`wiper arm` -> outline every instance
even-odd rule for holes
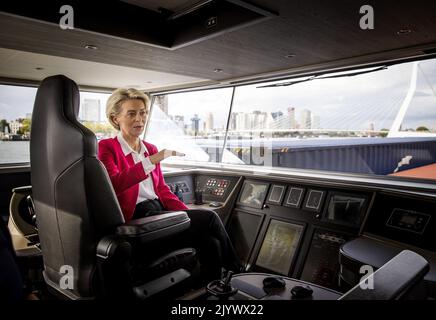
[[[328,75],[324,76],[324,74],[323,74],[312,76],[306,79],[297,81],[290,81],[279,83],[261,86],[255,87],[257,88],[278,87],[284,86],[288,86],[304,82],[315,80],[329,79],[334,78],[349,77],[364,74],[370,73],[378,71],[385,70],[389,67],[385,66],[382,66],[377,68],[369,70],[362,71],[358,71],[346,74]]]
[[[295,85],[294,84],[310,81],[316,79],[316,76],[313,76],[306,79],[297,81],[291,81],[279,83],[269,85],[259,86],[256,88],[276,87],[285,86]]]

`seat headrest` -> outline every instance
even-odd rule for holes
[[[79,110],[80,105],[79,90],[77,84],[72,80],[63,75],[54,75],[56,76],[51,76],[44,79],[39,87],[38,94],[47,97],[51,97],[57,100],[53,105],[59,106],[62,108],[58,111],[63,113],[68,120],[73,122],[77,121]]]

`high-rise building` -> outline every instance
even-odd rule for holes
[[[267,117],[269,115],[265,112],[257,111],[253,111],[253,118],[252,129],[262,129],[266,128],[267,124]]]
[[[206,116],[206,120],[204,125],[205,127],[205,131],[208,132],[213,130],[214,128],[214,118],[213,113],[209,112],[208,112]]]
[[[98,99],[84,99],[83,103],[81,107],[81,116],[80,118],[82,121],[99,122],[101,121],[101,113],[100,100]]]
[[[272,121],[269,122],[269,128],[272,129],[290,129],[289,118],[286,114],[285,116],[282,111],[276,111],[278,112],[273,112],[271,113]]]
[[[230,118],[229,130],[237,130],[237,113],[233,112],[232,111]]]
[[[264,129],[268,127],[268,113],[256,110],[251,113],[240,112],[231,114],[230,121],[229,130],[253,130]]]
[[[271,114],[274,120],[277,120],[275,121],[279,120],[279,117],[280,119],[283,115],[282,111],[277,111],[279,112],[272,112]]]
[[[199,128],[199,123],[201,119],[199,118],[197,114],[196,113],[192,119],[191,117],[191,128],[194,132],[196,134],[198,133],[200,126]]]
[[[295,129],[296,127],[295,113],[295,109],[294,107],[290,107],[286,110],[288,111],[288,115],[289,125],[290,129]]]
[[[311,111],[306,109],[305,109],[301,111],[301,115],[300,128],[303,129],[311,129]]]
[[[242,112],[238,112],[237,114],[236,121],[236,130],[247,130],[249,127],[249,115],[246,113]]]

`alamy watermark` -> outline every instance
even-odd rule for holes
[[[374,275],[374,269],[372,266],[368,265],[362,265],[358,273],[363,274],[359,283],[360,288],[364,290],[373,290],[374,288],[374,278],[373,273]]]
[[[72,6],[68,5],[64,5],[60,7],[59,13],[64,15],[60,18],[59,25],[62,30],[72,29],[70,30],[74,29],[74,10]]]
[[[72,266],[68,265],[61,265],[59,273],[63,274],[59,280],[59,284],[60,288],[66,290],[66,289],[73,290],[74,290],[74,270]]]
[[[374,16],[374,8],[370,5],[361,5],[359,12],[362,16],[361,16],[359,21],[359,25],[362,30],[373,30],[374,28],[375,17]],[[74,29],[74,8],[70,5],[62,5],[60,8],[59,13],[64,15],[60,17],[59,25],[62,30]]]
[[[363,16],[360,18],[359,25],[362,30],[373,30],[374,28],[375,17],[374,16],[374,10],[372,6],[368,5],[364,5],[360,7],[360,11],[359,11]]]

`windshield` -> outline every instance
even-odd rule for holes
[[[305,78],[261,83],[230,88],[170,94],[155,97],[147,138],[161,148],[177,149],[187,154],[185,158],[174,158],[165,161],[177,162],[184,161],[216,162],[300,169],[310,169],[365,174],[388,175],[399,175],[406,171],[431,165],[436,162],[436,59],[405,63],[363,72],[356,71],[342,77],[325,74],[321,78],[294,83]],[[432,178],[426,170],[419,178]]]

